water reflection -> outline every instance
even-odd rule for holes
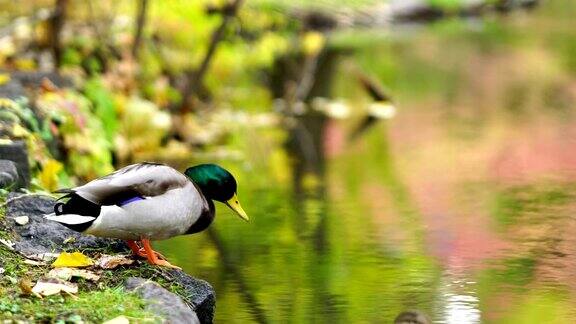
[[[526,22],[513,20],[467,33],[451,25],[433,27],[419,36],[382,45],[372,44],[353,59],[391,83],[399,102],[399,113],[392,121],[369,129],[356,142],[348,143],[344,140],[358,122],[339,122],[318,114],[301,117],[279,137],[264,130],[252,135],[257,149],[246,148],[251,170],[244,170],[235,163],[222,161],[239,175],[243,204],[254,220],[248,225],[239,222],[219,208],[216,223],[207,233],[174,239],[160,244],[161,250],[190,273],[211,282],[217,291],[217,322],[234,323],[388,323],[407,309],[418,309],[436,323],[570,323],[576,314],[576,281],[573,275],[576,264],[576,223],[573,216],[576,210],[576,121],[566,102],[574,104],[574,71],[558,62],[566,54],[553,46],[538,47],[536,42],[557,29],[576,40],[573,29],[564,29],[555,15],[575,6],[558,9],[551,4]],[[362,101],[361,92],[337,66],[328,68],[335,76],[333,93]],[[538,27],[530,41],[509,43],[520,27],[524,36],[526,25]],[[279,161],[268,157],[285,156]]]
[[[247,283],[246,279],[237,266],[230,258],[227,251],[222,242],[216,229],[212,227],[207,230],[208,235],[218,252],[223,269],[226,273],[229,279],[233,281],[238,286],[237,291],[242,297],[245,304],[246,304],[250,314],[253,315],[253,320],[258,323],[268,323],[265,311],[257,300],[252,290]]]
[[[442,276],[439,294],[439,301],[441,311],[435,323],[455,323],[470,324],[481,323],[481,312],[479,308],[479,300],[476,294],[476,282],[472,280],[470,275],[466,273],[469,269],[451,269],[444,272]]]

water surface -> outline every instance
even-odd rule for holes
[[[575,30],[569,12],[576,13],[569,0],[545,3],[537,12],[490,19],[486,23],[451,21],[398,34],[390,39],[364,45],[356,54],[342,59],[332,93],[347,100],[356,115],[350,120],[319,119],[314,123],[315,157],[304,156],[290,145],[291,132],[264,128],[239,130],[234,145],[248,157],[241,161],[219,161],[238,175],[240,200],[253,221],[247,225],[220,205],[215,223],[207,232],[158,243],[160,250],[189,273],[213,284],[217,294],[217,323],[390,323],[404,309],[423,310],[435,323],[570,323],[576,316],[576,160],[576,120],[574,114],[576,98]],[[396,118],[377,124],[355,142],[345,140],[359,119],[368,99],[348,73],[351,64],[380,78],[394,94],[399,109]]]

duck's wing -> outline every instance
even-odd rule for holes
[[[155,196],[161,195],[169,190],[185,186],[189,180],[186,176],[174,169],[166,165],[156,163],[144,162],[127,166],[101,178],[92,181],[84,185],[75,188],[59,190],[58,193],[74,193],[98,205],[112,205],[121,203],[136,197]]]

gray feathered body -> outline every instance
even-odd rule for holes
[[[68,202],[55,206],[55,214],[48,215],[47,218],[61,223],[73,229],[97,236],[130,240],[138,240],[143,239],[160,240],[191,232],[190,229],[203,217],[202,223],[210,223],[214,216],[213,206],[203,195],[196,185],[183,174],[168,166],[154,163],[139,163],[122,168],[111,174],[78,187],[64,190],[70,198]]]

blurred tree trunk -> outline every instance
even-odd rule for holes
[[[61,33],[66,20],[67,8],[68,0],[56,0],[53,15],[51,19],[51,32],[50,43],[54,61],[54,65],[56,68],[60,68],[63,52],[63,47],[61,41]]]
[[[148,4],[148,0],[139,0],[138,3],[138,9],[136,22],[134,38],[132,50],[132,55],[136,61],[138,58],[139,50],[141,46],[143,34],[144,27],[146,23],[146,19]]]

